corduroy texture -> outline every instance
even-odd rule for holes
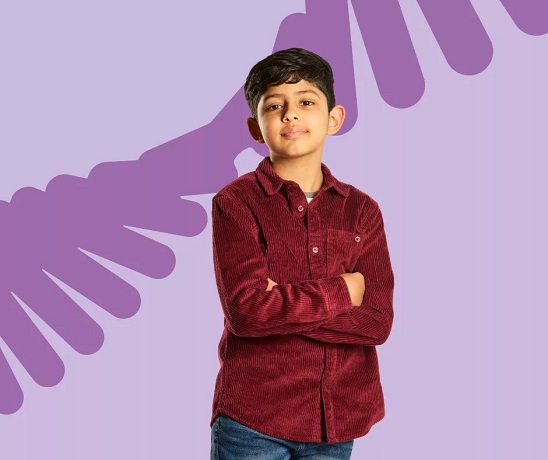
[[[300,442],[342,442],[365,435],[373,425],[384,416],[384,405],[375,346],[383,343],[390,333],[393,316],[392,302],[394,282],[381,214],[377,203],[361,191],[334,178],[322,163],[323,187],[309,204],[297,183],[279,178],[266,157],[255,172],[246,174],[223,188],[213,199],[213,244],[215,275],[225,319],[225,327],[219,346],[220,367],[214,396],[212,421],[221,412],[243,424],[267,435]],[[366,288],[362,306],[352,308],[349,292],[340,274],[357,271],[364,275]],[[266,292],[268,277],[279,284]]]

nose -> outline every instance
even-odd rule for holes
[[[283,120],[284,122],[288,122],[293,120],[297,120],[299,119],[299,115],[297,110],[295,106],[293,105],[289,105],[291,106],[287,106],[287,110],[284,112],[283,116]]]

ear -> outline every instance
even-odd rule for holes
[[[331,135],[336,134],[340,129],[344,121],[346,113],[344,107],[341,105],[337,105],[329,112],[328,134]]]
[[[247,123],[248,129],[251,135],[256,141],[260,143],[264,143],[264,140],[259,126],[255,118],[250,117],[248,118],[247,119]]]

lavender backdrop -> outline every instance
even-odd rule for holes
[[[153,167],[156,174],[171,173],[165,187],[148,187],[141,172],[116,183],[117,166],[97,167],[94,193],[74,196],[101,196],[115,217],[121,211],[150,219],[133,225],[187,236],[138,230],[173,249],[177,262],[171,275],[161,280],[174,267],[168,251],[137,240],[134,251],[145,256],[114,262],[91,255],[124,280],[121,297],[139,291],[141,301],[128,302],[129,307],[110,316],[108,299],[86,299],[86,286],[60,286],[94,319],[93,334],[82,340],[83,326],[70,336],[71,322],[57,324],[62,339],[48,327],[55,319],[40,319],[37,284],[19,287],[29,298],[18,300],[47,340],[19,349],[19,361],[0,338],[0,346],[25,396],[0,418],[0,459],[208,458],[211,395],[217,369],[216,348],[222,325],[211,265],[210,229],[199,206],[169,204],[165,198],[180,174],[179,192],[208,209],[212,191],[236,171],[230,166],[237,151],[224,153],[222,141],[213,149],[155,148],[212,122],[238,90],[250,66],[271,51],[283,18],[305,9],[305,2],[278,1],[275,11],[253,1],[224,2],[157,2],[149,7],[128,2],[95,2],[93,6],[77,6],[65,1],[4,6],[1,20],[2,76],[0,194],[2,218],[22,209],[43,209],[45,217],[15,230],[56,235],[54,226],[43,225],[61,207],[49,198],[75,182],[66,175],[43,194],[25,187],[44,190],[51,179],[62,174],[85,177],[97,163],[139,159],[142,152],[184,152],[183,168]],[[396,2],[386,1],[385,15],[375,22],[371,2],[354,2],[360,26],[350,13],[356,91],[353,95],[351,68],[343,65],[349,49],[334,46],[330,60],[340,56],[338,86],[351,110],[347,134],[329,140],[324,160],[341,179],[355,184],[375,197],[383,208],[396,278],[396,321],[390,341],[379,349],[388,417],[357,443],[353,458],[542,459],[548,452],[540,439],[547,404],[543,325],[546,303],[540,289],[547,259],[545,185],[547,138],[544,129],[548,99],[548,36],[530,36],[519,30],[499,1],[472,1],[485,30],[455,13],[467,8],[467,2],[453,2],[448,24],[434,2],[401,0],[409,38],[398,20]],[[277,47],[340,38],[344,31],[312,22],[300,27],[302,16],[293,16],[282,25]],[[535,1],[504,1],[520,27],[532,34],[546,33],[546,7]],[[93,236],[107,221],[92,212],[80,214],[77,200],[62,217]],[[27,269],[8,240],[3,237],[0,258],[6,268],[0,286],[16,291],[5,279]],[[253,169],[260,158],[243,139],[232,137],[231,147],[243,150],[235,162],[239,174]],[[396,34],[402,43],[411,38],[417,52],[397,55],[408,59],[386,59]],[[4,314],[0,337],[18,344],[21,336]],[[181,138],[194,147],[207,142],[197,134]],[[0,393],[7,394],[8,378],[1,374]],[[46,350],[48,341],[61,359]],[[193,213],[194,220],[176,217]],[[242,107],[235,98],[229,107]],[[166,213],[153,215],[158,206]]]

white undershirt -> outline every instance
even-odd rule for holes
[[[318,192],[304,192],[308,203],[310,203],[315,196],[316,196]]]

